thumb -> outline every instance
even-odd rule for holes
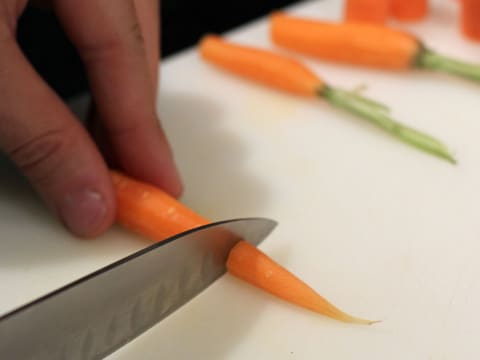
[[[2,88],[2,100],[0,104],[0,147],[16,164],[28,178],[47,204],[58,216],[70,231],[76,235],[86,237],[98,235],[113,223],[115,205],[112,186],[107,167],[88,135],[70,111],[39,77],[24,58],[14,41],[3,42],[0,68],[7,70],[0,72],[0,88]]]

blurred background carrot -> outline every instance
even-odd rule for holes
[[[344,17],[345,21],[352,21],[369,22],[374,23],[383,24],[387,21],[389,14],[389,10],[390,0],[346,0],[344,8]]]
[[[461,0],[459,1],[461,8],[461,17],[460,22],[461,26],[461,30],[465,36],[471,40],[480,41],[480,0]]]
[[[424,19],[428,15],[429,9],[429,0],[391,0],[390,8],[390,12],[392,17],[400,21],[418,21]]]

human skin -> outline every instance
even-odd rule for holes
[[[94,237],[105,231],[115,219],[115,198],[106,160],[107,150],[109,162],[134,177],[162,188],[174,196],[180,196],[182,186],[169,145],[157,116],[155,101],[156,97],[159,53],[158,0],[62,0],[40,1],[56,14],[65,32],[78,51],[86,69],[94,105],[90,120],[95,124],[95,138],[84,128],[69,109],[35,71],[24,56],[15,40],[17,20],[27,5],[27,0],[0,0],[0,86],[2,93],[0,100],[0,150],[10,157],[36,189],[47,205],[73,234],[82,237]]]

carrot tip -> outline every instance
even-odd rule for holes
[[[370,320],[354,317],[347,314],[342,314],[344,315],[336,319],[347,323],[363,325],[373,325],[373,324],[381,322],[381,320]]]
[[[381,320],[370,320],[358,319],[361,321],[357,322],[360,324],[371,325],[382,322]]]

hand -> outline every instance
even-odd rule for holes
[[[95,105],[94,118],[99,121],[101,138],[106,141],[115,164],[130,175],[158,186],[175,196],[181,194],[181,185],[167,141],[157,119],[155,107],[158,59],[158,0],[53,0],[48,3],[59,19],[67,35],[78,50],[86,68]],[[42,80],[26,60],[15,41],[16,22],[26,6],[27,0],[0,0],[0,149],[8,155],[28,178],[47,204],[58,216],[72,233],[85,237],[98,235],[110,226],[114,219],[115,203],[112,184],[106,163],[91,137],[62,101]]]

